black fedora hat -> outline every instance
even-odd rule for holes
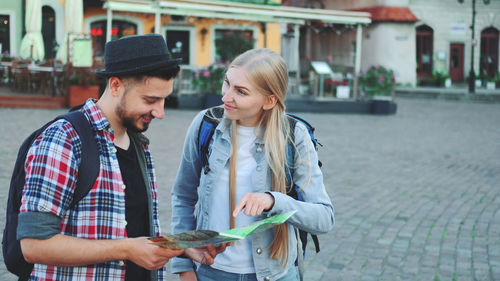
[[[139,74],[151,71],[166,69],[170,69],[178,66],[182,59],[172,59],[164,38],[158,34],[148,34],[146,35],[135,35],[123,37],[117,40],[107,42],[105,46],[105,69],[96,72],[97,75],[106,77],[117,76],[125,76]]]

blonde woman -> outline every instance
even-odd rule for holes
[[[325,191],[322,174],[317,164],[318,157],[305,127],[298,122],[292,135],[290,131],[284,103],[288,81],[286,64],[281,56],[268,49],[254,49],[241,54],[229,65],[222,88],[222,97],[224,113],[212,136],[208,156],[208,169],[200,166],[198,147],[198,135],[201,121],[205,115],[210,116],[214,109],[204,110],[195,117],[187,133],[180,165],[172,192],[172,231],[176,233],[197,229],[224,231],[230,228],[244,226],[262,218],[293,210],[298,210],[286,223],[236,242],[216,257],[212,266],[200,265],[197,269],[192,260],[200,260],[200,253],[195,249],[186,249],[185,254],[188,258],[178,258],[171,260],[172,272],[180,274],[181,280],[267,280],[294,281],[300,279],[294,263],[298,255],[296,229],[302,229],[314,234],[327,233],[334,225],[334,210],[330,199]],[[285,170],[286,154],[285,149],[289,140],[295,147],[293,183],[298,184],[304,203],[286,195],[287,188]]]

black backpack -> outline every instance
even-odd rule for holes
[[[78,134],[82,142],[81,152],[83,157],[80,164],[74,197],[70,206],[71,210],[91,189],[98,175],[100,169],[98,148],[96,143],[91,125],[84,115],[81,111],[70,111],[70,112],[59,116],[35,131],[28,137],[24,141],[19,149],[10,184],[6,214],[6,223],[3,234],[2,247],[4,262],[8,270],[23,279],[28,279],[34,264],[27,263],[24,258],[20,246],[20,242],[16,239],[17,232],[19,209],[20,209],[22,193],[25,183],[25,171],[24,166],[27,154],[32,144],[40,134],[46,130],[51,124],[60,119],[65,119],[70,122]]]
[[[214,107],[208,110],[207,110],[200,124],[198,135],[198,151],[200,164],[206,175],[210,170],[208,163],[209,145],[220,118],[222,118],[224,110],[222,107]],[[293,167],[293,161],[295,153],[294,147],[290,142],[287,146],[287,162],[288,162],[286,174],[287,178],[287,194],[296,200],[303,201],[299,191],[299,187],[295,184],[291,188],[291,184],[294,171],[291,167]],[[323,146],[317,140],[314,135],[315,128],[311,124],[301,117],[290,113],[286,113],[289,119],[291,138],[294,139],[294,131],[296,123],[300,122],[304,124],[308,130],[310,138],[313,143],[316,150],[318,145]],[[305,256],[305,251],[307,244],[307,236],[308,232],[299,229],[299,235],[302,245],[302,249]],[[314,242],[316,253],[320,251],[319,241],[317,235],[310,234]],[[319,161],[318,161],[319,168],[323,164]]]

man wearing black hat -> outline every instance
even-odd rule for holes
[[[79,164],[84,156],[80,152],[81,141],[71,123],[62,119],[52,124],[33,144],[26,159],[26,181],[19,218],[18,236],[25,259],[35,265],[29,280],[164,280],[164,264],[171,258],[183,254],[182,250],[163,249],[149,242],[147,237],[161,235],[158,216],[158,198],[152,159],[148,146],[149,142],[144,134],[153,118],[164,118],[164,100],[172,91],[174,78],[178,72],[180,59],[172,59],[162,36],[158,35],[128,36],[107,43],[105,49],[106,69],[96,73],[107,78],[107,86],[102,96],[97,102],[89,98],[81,110],[90,122],[99,151],[100,172],[90,192],[70,209]],[[212,264],[214,256],[225,249],[224,245],[217,247],[208,247],[200,262]]]

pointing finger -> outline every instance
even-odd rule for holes
[[[244,196],[239,202],[235,208],[232,215],[234,216],[232,217],[236,217],[245,206],[246,204],[247,199],[246,198],[248,197]]]

